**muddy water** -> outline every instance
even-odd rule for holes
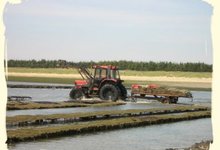
[[[203,140],[212,140],[211,119],[198,119],[198,120],[188,121],[184,121],[176,123],[157,125],[126,129],[103,132],[94,133],[81,135],[58,138],[48,140],[44,140],[32,142],[19,143],[13,146],[10,146],[9,149],[14,150],[25,150],[29,149],[34,150],[51,150],[49,149],[58,150],[67,150],[71,149],[84,150],[90,149],[103,150],[103,149],[108,150],[120,150],[124,149],[129,150],[144,150],[142,149],[151,150],[164,150],[167,148],[182,148],[189,147],[193,144],[197,142],[201,142]]]

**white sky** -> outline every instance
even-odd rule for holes
[[[211,23],[212,7],[208,4],[200,0],[106,0],[28,0],[22,2],[22,4],[16,5],[7,4],[4,13],[4,21],[6,28],[6,33],[8,53],[8,59],[64,59],[70,61],[82,61],[117,60],[150,61],[194,62],[199,62],[212,63],[212,51],[210,25]]]

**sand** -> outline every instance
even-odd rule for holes
[[[153,76],[155,77],[149,76],[121,76],[122,81],[123,80],[140,81],[154,81],[171,82],[182,82],[199,83],[204,83],[211,84],[212,82],[212,78],[193,78],[179,77],[175,77],[157,76]],[[78,74],[64,74],[42,73],[21,73],[9,72],[8,75],[9,76],[27,77],[42,77],[59,78],[80,78],[82,77]]]

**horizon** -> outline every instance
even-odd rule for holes
[[[63,61],[77,63],[84,62],[88,63],[86,62],[92,62],[96,63],[103,62],[117,62],[124,61],[129,62],[142,63],[140,62],[147,63],[151,62],[156,63],[166,63],[181,64],[191,63],[195,64],[198,63],[208,65],[214,65],[212,64],[211,64],[203,62],[179,62],[163,61],[143,61],[127,60],[99,60],[93,61],[95,60],[81,61],[70,61],[62,59],[8,59],[7,61],[31,61],[35,60],[33,61],[43,61],[41,60],[50,61]]]

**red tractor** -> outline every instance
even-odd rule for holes
[[[119,70],[116,66],[110,66],[112,65],[106,66],[99,66],[95,65],[94,67],[93,65],[94,72],[93,76],[88,69],[83,67],[78,67],[78,70],[83,79],[84,80],[75,80],[75,85],[69,94],[72,99],[80,99],[84,96],[88,98],[94,97],[98,97],[103,100],[111,100],[115,101],[119,99],[124,100],[127,98],[127,91],[123,84],[122,85],[123,80],[120,79]]]

